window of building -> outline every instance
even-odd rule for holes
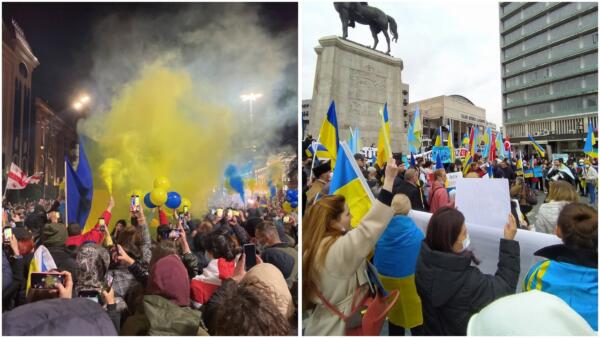
[[[554,23],[561,20],[577,11],[578,7],[578,3],[570,3],[568,4],[560,7],[554,10],[549,13],[550,23]]]
[[[20,73],[22,77],[26,79],[28,76],[28,71],[26,65],[24,63],[20,63],[19,66],[19,73]]]

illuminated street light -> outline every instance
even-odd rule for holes
[[[84,104],[89,102],[90,101],[90,97],[87,95],[83,95],[80,99],[79,101],[82,103],[84,103]]]
[[[88,105],[91,99],[89,95],[85,94],[83,94],[74,102],[72,106],[73,108],[74,109],[78,111],[82,110],[84,107],[84,106]]]
[[[73,108],[78,111],[83,107],[83,103],[79,101],[75,101],[77,102],[73,103]]]
[[[242,101],[246,102],[247,101],[249,102],[250,112],[250,121],[252,126],[253,120],[253,102],[262,97],[263,96],[262,93],[251,93],[249,94],[245,94],[241,95],[241,97]]]

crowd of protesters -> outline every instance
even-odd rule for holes
[[[387,316],[388,335],[404,335],[408,329],[412,335],[494,335],[535,334],[592,335],[598,330],[597,209],[596,201],[597,161],[571,159],[564,164],[562,159],[551,162],[537,158],[522,159],[523,166],[517,167],[517,158],[489,161],[476,156],[466,169],[460,159],[437,170],[434,162],[418,157],[412,165],[405,163],[401,154],[394,154],[382,168],[368,165],[364,154],[358,153],[354,158],[376,200],[357,227],[350,227],[351,214],[345,199],[342,195],[329,195],[329,183],[333,174],[330,162],[307,157],[303,158],[303,197],[305,209],[303,219],[303,330],[306,335],[345,335],[362,328],[363,333],[372,329],[361,316],[370,311]],[[446,185],[449,172],[463,172],[466,179],[506,178],[509,182],[511,207],[499,246],[497,269],[494,275],[485,274],[478,269],[480,260],[470,247],[471,240],[464,216],[455,208],[453,195]],[[556,235],[563,243],[539,249],[535,254],[539,259],[526,274],[523,285],[519,285],[521,253],[519,243],[515,238],[518,229]],[[377,292],[365,291],[363,286],[378,284],[390,295],[397,291],[399,295],[392,308],[374,307],[360,303],[360,299],[372,297],[377,304]],[[421,230],[408,215],[411,210],[430,212],[431,216],[425,232]],[[524,171],[542,165],[543,177],[525,177]],[[546,198],[535,214],[531,212],[543,192]],[[371,262],[377,272],[377,278],[367,278],[372,272]],[[527,312],[542,305],[549,308]],[[582,203],[584,196],[590,199]]]
[[[277,197],[254,196],[242,210],[215,205],[204,215],[198,218],[187,212],[170,216],[159,207],[153,213],[159,221],[157,228],[150,228],[146,214],[152,214],[141,205],[131,210],[129,219],[113,219],[112,210],[116,202],[130,205],[130,201],[116,201],[111,197],[102,215],[89,215],[99,219],[90,230],[77,223],[64,224],[65,215],[62,200],[19,203],[4,201],[3,218],[4,237],[3,256],[3,334],[9,335],[296,335],[297,329],[298,237],[296,212],[283,207],[284,201]],[[56,277],[56,283],[38,288],[31,276],[35,275],[40,257],[44,260],[43,265],[57,266],[47,274]],[[35,250],[47,250],[50,256],[37,256]],[[247,257],[246,252],[255,252],[255,257]]]

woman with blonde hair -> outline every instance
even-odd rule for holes
[[[541,232],[545,233],[554,234],[557,222],[558,216],[566,204],[575,202],[579,202],[579,197],[572,185],[565,181],[554,181],[549,183],[549,193],[546,199],[546,203],[541,205],[536,216],[535,228],[537,232]]]
[[[303,258],[302,262],[303,276],[303,309],[309,313],[305,328],[305,335],[345,335],[345,322],[325,305],[324,299],[346,315],[350,314],[353,298],[357,288],[368,283],[366,274],[367,266],[367,257],[386,228],[394,213],[391,207],[393,183],[398,173],[398,167],[393,159],[389,159],[385,173],[384,185],[378,197],[356,228],[351,227],[351,214],[343,196],[336,195],[325,196],[308,209],[303,219]]]

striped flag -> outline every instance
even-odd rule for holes
[[[7,184],[6,189],[16,190],[20,190],[25,188],[29,184],[35,184],[40,182],[42,176],[41,172],[28,177],[26,175],[15,163],[11,163],[10,169],[7,178]]]

